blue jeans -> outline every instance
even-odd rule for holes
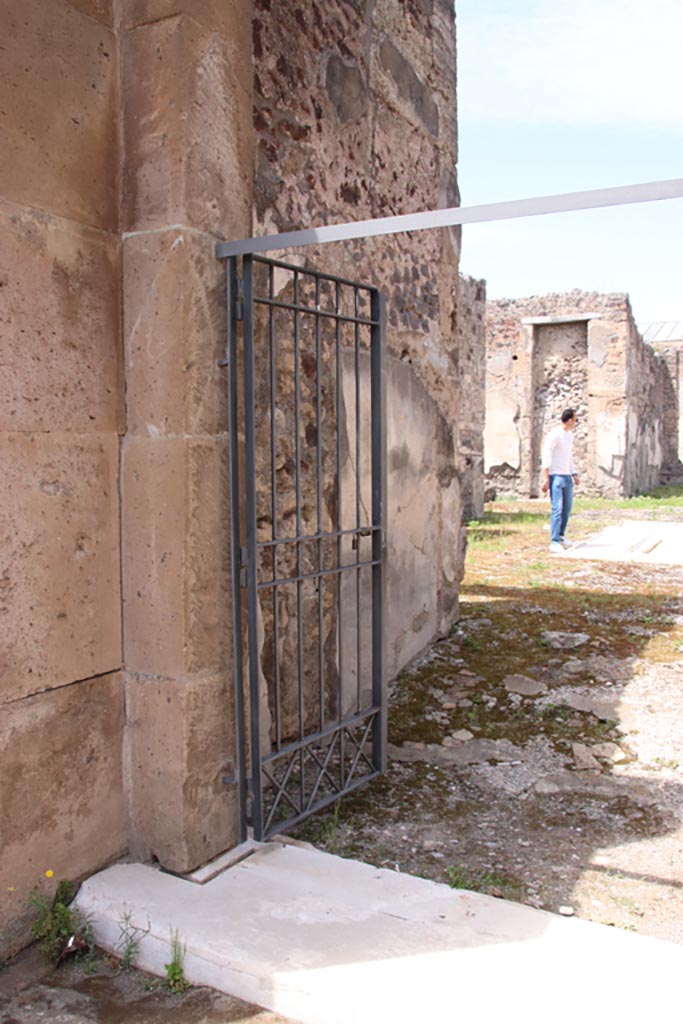
[[[573,476],[555,474],[550,476],[551,520],[551,542],[558,542],[564,538],[573,502]]]

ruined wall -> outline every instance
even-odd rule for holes
[[[455,36],[452,5],[443,0],[402,3],[392,0],[277,5],[267,0],[256,0],[254,27],[254,121],[257,132],[257,166],[255,184],[255,226],[262,233],[456,205]],[[290,256],[322,269],[378,285],[388,297],[388,560],[387,605],[390,617],[387,673],[392,674],[452,622],[457,612],[457,586],[464,562],[460,527],[463,506],[458,425],[461,416],[460,345],[457,329],[459,234],[453,230],[331,246]],[[408,440],[412,425],[405,401],[419,391],[418,407],[429,409],[427,420],[420,416],[422,442]],[[415,507],[419,487],[427,496],[428,517]]]
[[[565,407],[577,407],[579,419],[575,442],[576,461],[584,492],[612,496],[629,495],[648,489],[658,482],[663,456],[663,415],[666,374],[636,330],[627,295],[574,292],[568,294],[493,301],[487,305],[487,358],[485,464],[489,493],[535,496],[539,493],[539,467],[543,435]]]
[[[33,888],[48,890],[47,869],[60,878],[82,876],[121,854],[126,846],[121,768],[123,721],[118,490],[118,438],[124,423],[120,315],[120,250],[117,202],[117,49],[111,3],[26,2],[0,5],[3,57],[0,67],[3,141],[0,150],[0,322],[4,396],[0,408],[0,852],[0,948],[6,953],[26,942],[29,924],[28,894]]]
[[[463,513],[465,521],[483,516],[485,483],[484,466],[484,437],[486,402],[485,396],[486,378],[486,289],[484,281],[461,276],[457,320],[459,340],[458,356],[460,387],[459,427]]]
[[[681,461],[683,454],[683,342],[673,340],[665,343],[650,342],[655,355],[660,359],[666,368],[662,391],[664,400],[663,447],[663,464],[668,474],[680,475],[682,470]]]
[[[650,346],[643,343],[634,323],[629,324],[626,383],[628,418],[624,494],[635,494],[647,491],[658,485],[665,454],[665,441],[664,416],[666,404],[664,400],[665,387],[669,379],[668,370],[665,363],[657,357]]]

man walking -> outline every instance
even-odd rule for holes
[[[573,432],[578,424],[575,409],[567,408],[562,412],[561,423],[549,431],[543,445],[541,466],[543,475],[543,480],[541,489],[544,494],[550,491],[551,505],[551,536],[550,551],[556,554],[571,546],[565,535],[567,526],[573,503],[573,487],[580,482],[575,470],[573,456]]]

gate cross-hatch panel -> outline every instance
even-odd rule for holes
[[[228,364],[230,408],[232,540],[238,785],[242,840],[250,819],[259,841],[288,828],[379,774],[386,763],[386,701],[383,683],[383,610],[386,488],[384,382],[384,301],[376,288],[259,256],[228,259]]]

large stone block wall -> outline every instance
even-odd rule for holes
[[[28,895],[34,888],[49,891],[48,870],[57,878],[79,878],[119,856],[126,848],[122,778],[123,701],[118,490],[119,437],[124,421],[120,309],[120,247],[117,205],[117,46],[109,4],[28,1],[22,4],[3,3],[0,8],[3,59],[0,65],[3,141],[0,151],[0,323],[4,394],[0,409],[0,764],[0,949],[6,954],[24,943],[29,935]]]
[[[246,0],[123,0],[120,27],[122,63],[121,132],[124,157],[121,200],[124,362],[127,392],[127,427],[121,454],[122,546],[126,720],[124,763],[129,848],[134,855],[156,858],[170,870],[187,871],[234,844],[237,828],[235,795],[221,782],[234,754],[229,543],[226,381],[218,362],[225,350],[225,270],[214,259],[214,238],[245,237],[251,233],[253,154],[251,59],[251,3]]]
[[[637,332],[627,295],[578,292],[489,302],[487,306],[487,346],[485,468],[489,494],[535,496],[539,493],[542,438],[551,425],[558,421],[563,407],[574,406],[580,415],[575,444],[577,467],[585,492],[610,496],[630,495],[647,490],[658,482],[664,455],[665,430],[663,416],[668,379],[664,366]]]
[[[0,155],[0,319],[7,400],[0,411],[0,517],[6,541],[0,573],[0,703],[0,798],[4,820],[0,835],[0,944],[6,953],[28,939],[27,894],[53,878],[81,877],[129,850],[181,871],[192,867],[235,842],[235,806],[221,779],[233,753],[227,503],[227,421],[224,372],[217,365],[225,346],[224,276],[214,257],[215,238],[250,234],[252,198],[251,4],[238,2],[147,0],[61,0],[51,3],[0,6],[0,28],[8,54],[0,69],[4,142]]]

